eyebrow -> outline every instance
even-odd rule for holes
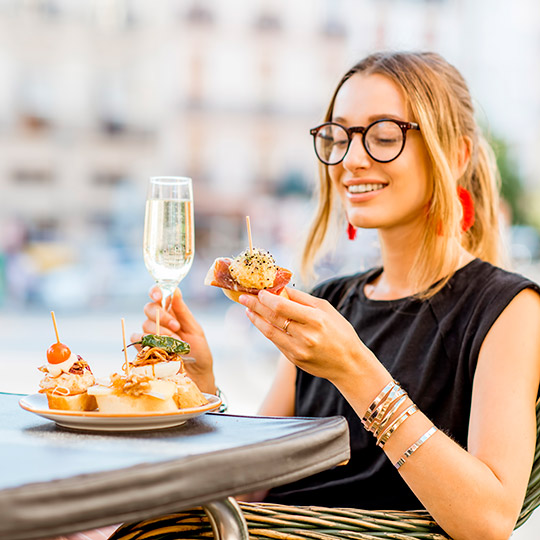
[[[402,121],[406,121],[399,115],[388,113],[372,115],[368,116],[368,124],[378,120],[385,119],[392,119]],[[336,122],[341,122],[346,123],[346,119],[342,117],[333,117],[331,121]]]

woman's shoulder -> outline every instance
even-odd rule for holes
[[[511,270],[507,270],[480,259],[475,259],[456,272],[449,282],[450,286],[462,289],[467,288],[475,292],[486,294],[492,294],[498,291],[506,291],[515,294],[525,288],[531,288],[540,292],[539,286],[531,279]]]
[[[540,294],[540,287],[533,280],[518,273],[501,268],[479,259],[475,259],[455,273],[444,288],[430,300],[429,309],[436,321],[439,329],[444,338],[445,346],[449,351],[457,351],[457,355],[466,354],[471,381],[474,376],[478,358],[486,337],[495,323],[516,297],[526,290],[534,291],[534,294]],[[526,309],[530,304],[520,302],[518,310]],[[511,313],[516,314],[515,310]]]
[[[380,266],[366,271],[330,278],[323,281],[313,288],[310,294],[328,300],[331,304],[336,305],[347,293],[361,285],[366,283],[376,277],[383,270]]]
[[[475,259],[467,265],[456,271],[445,287],[435,295],[430,303],[433,313],[439,318],[455,315],[471,324],[478,324],[490,326],[511,301],[522,291],[526,289],[531,289],[540,294],[540,288],[537,283],[518,273],[504,269],[479,259]]]

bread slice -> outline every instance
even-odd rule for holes
[[[119,414],[140,413],[163,412],[173,412],[178,410],[175,400],[176,386],[173,382],[164,380],[152,380],[150,383],[150,388],[148,392],[137,396],[118,392],[114,389],[106,386],[96,385],[88,389],[88,392],[95,397],[99,411],[106,414]]]
[[[97,403],[95,397],[85,392],[83,393],[72,395],[65,395],[55,394],[51,392],[46,392],[48,403],[50,409],[77,411],[91,411],[97,409]]]
[[[239,297],[244,294],[250,294],[252,293],[241,292],[243,291],[238,291],[222,288],[223,293],[230,299],[234,301],[235,302],[239,302]],[[286,289],[282,289],[282,291],[278,294],[280,295],[288,299],[289,299],[289,297],[286,291]]]
[[[176,385],[176,392],[174,398],[179,409],[198,407],[209,403],[194,381],[193,381],[187,376],[182,374],[172,378]]]

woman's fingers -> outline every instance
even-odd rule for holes
[[[180,325],[176,318],[170,313],[164,310],[159,303],[147,303],[144,307],[144,312],[148,319],[142,326],[144,331],[155,333],[157,329],[156,323],[158,310],[159,310],[160,326],[160,333],[166,333],[166,331],[175,332],[180,329]],[[152,323],[153,330],[148,330],[144,325],[145,323],[148,328],[148,323]]]
[[[255,327],[267,338],[274,343],[274,344],[285,356],[290,357],[290,345],[291,335],[287,334],[282,328],[279,328],[269,322],[264,318],[255,312],[248,309],[246,313],[248,317]],[[289,324],[289,329],[292,329]]]
[[[142,323],[142,327],[144,334],[157,334],[157,325],[155,321],[148,319]],[[168,328],[161,324],[160,321],[159,335],[171,336],[176,338],[180,338],[177,334]]]
[[[130,337],[130,342],[133,343],[141,341],[143,334],[139,333],[132,333]],[[138,352],[141,348],[141,345],[139,344],[138,344],[134,346]]]
[[[167,298],[167,305],[165,310],[162,306],[162,290],[157,286],[155,285],[151,287],[149,294],[154,302],[147,304],[144,309],[144,312],[149,319],[156,320],[157,316],[157,311],[159,308],[160,324],[160,330],[162,326],[169,328],[173,332],[180,330],[180,323],[174,315],[169,312],[173,300]]]
[[[156,302],[161,303],[162,299],[162,294],[161,290],[157,285],[153,285],[150,290],[149,294],[153,301]]]
[[[286,291],[290,299],[295,303],[311,307],[319,307],[320,299],[297,289],[291,288],[286,288]]]
[[[271,324],[276,327],[283,327],[288,317],[282,315],[276,310],[264,304],[254,295],[242,295],[239,300],[241,304],[248,308],[252,312],[258,315]]]
[[[176,320],[180,322],[183,331],[190,333],[200,331],[200,326],[185,302],[183,300],[181,292],[177,287],[172,295],[171,306],[171,312],[174,316]]]
[[[303,323],[310,319],[317,299],[304,293],[297,294],[299,291],[290,294],[288,299],[263,290],[259,292],[258,296],[248,295],[242,295],[239,300],[241,304],[260,315],[275,326],[282,328],[287,319],[301,323]],[[293,289],[288,289],[287,292],[293,291]]]

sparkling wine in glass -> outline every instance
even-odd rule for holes
[[[149,185],[145,213],[144,240],[144,260],[146,267],[155,280],[162,293],[162,306],[167,307],[167,300],[172,294],[180,282],[187,274],[192,264],[194,253],[194,228],[192,182],[190,178],[184,177],[151,177]]]

